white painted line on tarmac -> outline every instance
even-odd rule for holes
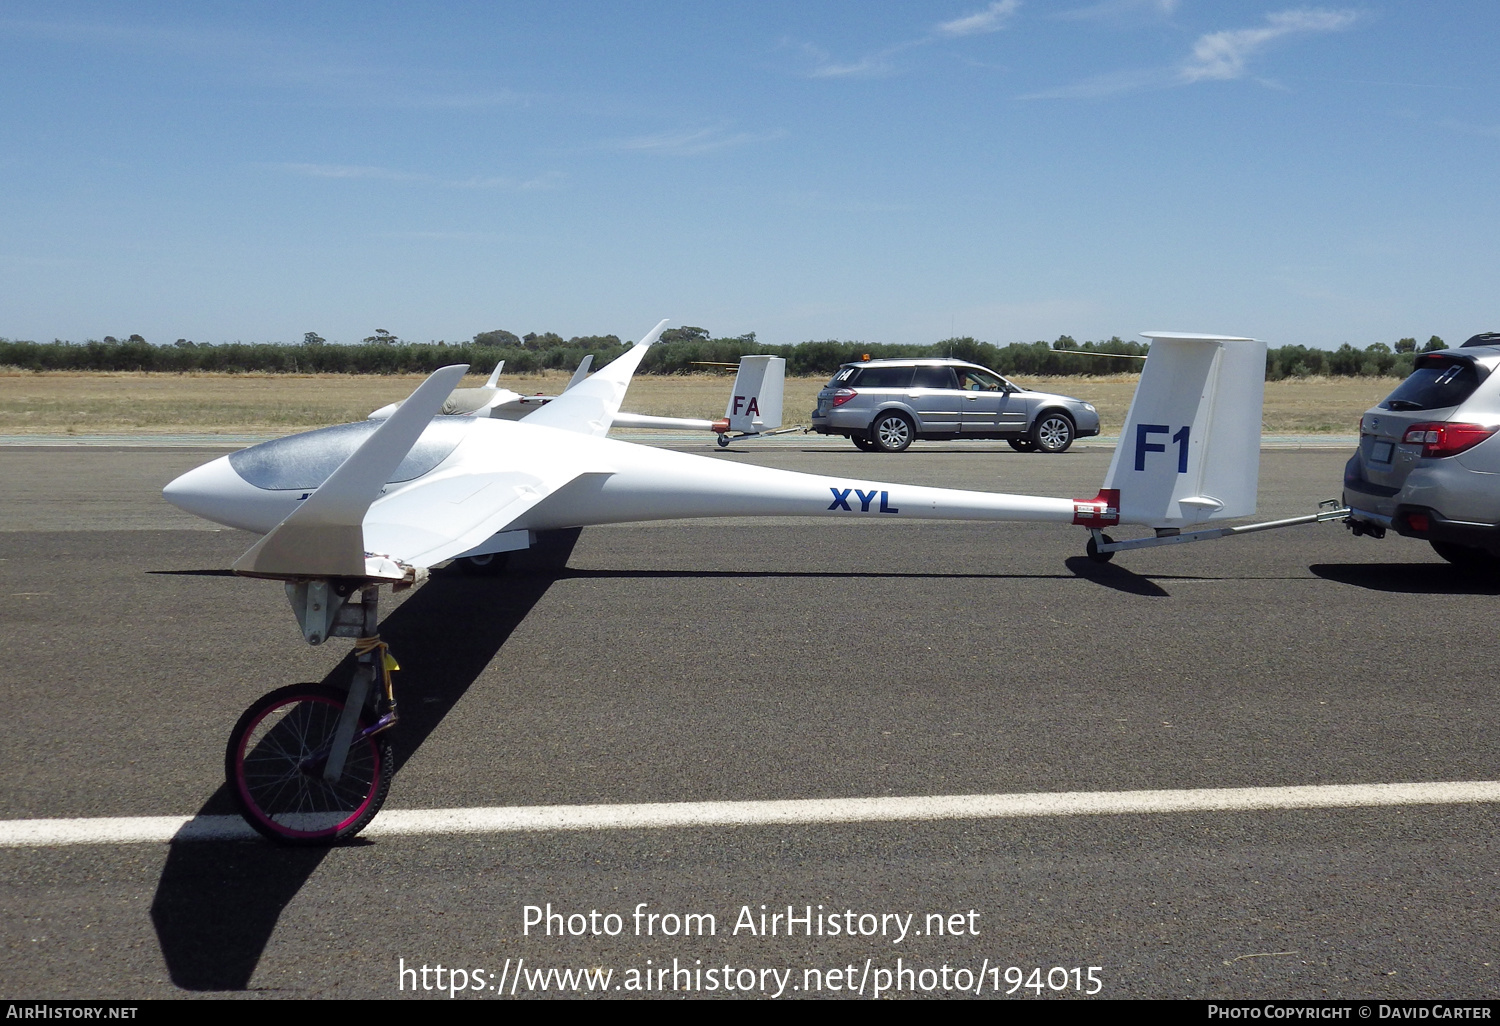
[[[366,837],[414,835],[571,831],[1076,816],[1085,815],[1226,812],[1500,803],[1500,781],[1460,781],[1456,782],[1048,793],[834,799],[392,810],[382,813],[361,834]],[[13,847],[242,840],[258,836],[238,816],[200,816],[13,820],[0,822],[0,847]]]

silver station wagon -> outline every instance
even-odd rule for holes
[[[1475,567],[1495,565],[1500,554],[1500,374],[1500,332],[1475,336],[1459,348],[1418,355],[1411,375],[1389,396],[1361,418],[1359,448],[1344,468],[1343,503],[1350,508],[1349,525],[1355,534],[1381,538],[1387,530],[1427,541],[1438,554],[1453,563]]]
[[[984,367],[954,359],[883,359],[843,365],[818,395],[818,404],[812,415],[812,429],[817,433],[846,436],[862,451],[902,452],[916,439],[1004,439],[1017,451],[1059,453],[1067,450],[1076,438],[1099,435],[1100,423],[1095,406],[1075,398],[1027,390]]]

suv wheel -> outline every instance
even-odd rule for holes
[[[1033,426],[1031,439],[1038,451],[1049,453],[1060,453],[1066,451],[1072,443],[1075,430],[1073,422],[1066,414],[1056,411],[1050,411],[1042,415]]]
[[[899,412],[887,412],[877,416],[870,429],[870,435],[874,448],[880,451],[890,453],[898,453],[908,449],[914,438],[914,427],[911,421],[906,415]]]
[[[1429,544],[1438,555],[1460,569],[1471,572],[1490,571],[1500,565],[1500,559],[1485,549],[1430,539]]]

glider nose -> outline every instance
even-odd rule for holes
[[[231,466],[229,456],[221,457],[179,476],[163,488],[163,498],[176,507],[194,515],[229,526],[264,532],[280,520],[279,515],[267,527],[262,509],[265,504],[266,492],[249,484]]]

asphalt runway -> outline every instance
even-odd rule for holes
[[[1047,526],[746,520],[587,528],[562,567],[539,561],[492,581],[444,573],[385,610],[403,710],[389,810],[1497,780],[1496,642],[1486,626],[1500,582],[1463,575],[1410,539],[1355,540],[1339,525],[1304,526],[1216,542],[1123,553],[1105,568],[1085,560],[1082,530]],[[447,997],[463,969],[463,997],[540,996],[538,970],[608,969],[613,997],[647,981],[719,996],[772,993],[848,995],[844,987],[926,997],[1010,989],[1007,968],[1022,970],[1014,998],[1069,997],[1098,985],[1102,997],[1388,998],[1493,997],[1498,991],[1496,804],[1482,804],[389,836],[322,851],[283,850],[255,841],[0,848],[0,977],[10,998],[153,998],[224,992],[254,996]],[[254,539],[182,515],[159,500],[160,485],[218,450],[7,447],[0,451],[0,669],[8,706],[0,722],[0,820],[230,813],[222,785],[223,744],[241,709],[283,683],[342,679],[348,644],[304,645],[280,588],[223,571]],[[684,446],[720,458],[878,480],[1092,497],[1109,461],[1103,447],[1043,458],[993,446],[926,445],[895,458],[810,439],[797,446]],[[1345,451],[1274,449],[1262,453],[1261,519],[1305,514],[1337,492]],[[525,908],[550,905],[584,934],[527,933]],[[811,909],[823,934],[786,936],[786,906]],[[688,914],[715,916],[713,936],[681,933]],[[773,937],[758,930],[761,907],[784,916]]]

